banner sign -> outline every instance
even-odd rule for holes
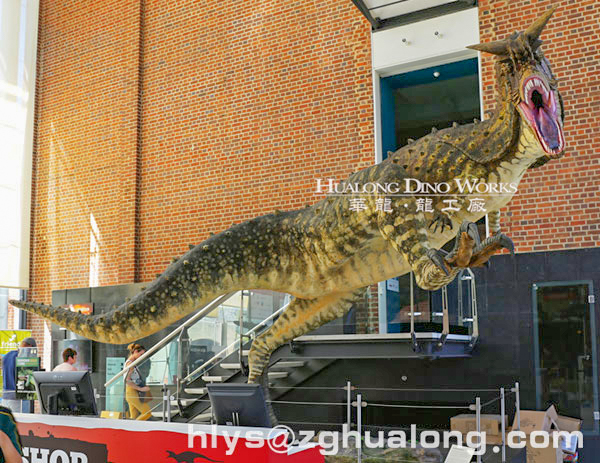
[[[0,356],[3,356],[7,353],[11,351],[17,350],[22,340],[28,337],[31,337],[31,330],[0,330]],[[2,380],[2,371],[0,368],[0,381]]]
[[[16,359],[16,398],[22,400],[37,400],[35,384],[33,378],[33,371],[39,371],[40,367],[40,358],[36,356],[34,357],[22,357],[18,356]]]
[[[289,449],[285,443],[287,432],[281,429],[218,426],[177,423],[149,422],[83,417],[19,414],[15,414],[24,453],[23,463],[126,463],[137,462],[170,463],[184,462],[199,463],[245,463],[249,462],[272,463],[324,463],[324,457],[316,443]]]
[[[18,349],[20,344],[22,340],[28,337],[31,337],[31,330],[0,330],[0,355],[3,355],[11,351]]]

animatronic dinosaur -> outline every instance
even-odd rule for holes
[[[562,155],[565,145],[562,128],[562,101],[556,87],[557,83],[540,49],[540,34],[552,14],[550,9],[524,32],[511,35],[508,39],[470,47],[499,56],[496,65],[499,95],[498,107],[489,120],[436,131],[398,150],[381,163],[355,173],[346,182],[346,186],[403,184],[414,179],[431,184],[448,183],[451,189],[445,196],[435,196],[428,211],[423,197],[399,196],[387,202],[384,193],[333,195],[303,210],[278,212],[253,219],[213,236],[193,248],[166,269],[164,273],[130,301],[105,314],[86,316],[59,308],[30,302],[11,301],[12,305],[33,312],[90,339],[111,343],[126,343],[154,333],[222,294],[243,289],[265,289],[289,293],[296,297],[273,325],[254,340],[249,354],[250,372],[248,382],[257,382],[264,371],[272,352],[280,346],[344,314],[363,293],[366,286],[413,271],[420,288],[435,290],[452,281],[461,269],[484,264],[500,248],[514,249],[511,240],[499,232],[499,209],[507,204],[515,192],[505,185],[517,185],[527,168],[538,166]],[[481,243],[474,222],[483,217],[487,211],[466,206],[480,193],[461,194],[456,184],[474,178],[481,179],[497,193],[487,198],[493,235]],[[448,255],[438,249],[455,237],[455,247]],[[360,200],[362,206],[350,211]]]

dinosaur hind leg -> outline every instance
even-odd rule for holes
[[[365,287],[352,292],[332,294],[313,299],[294,299],[289,306],[275,322],[272,326],[253,341],[249,354],[249,374],[248,383],[257,383],[267,368],[272,352],[282,345],[291,341],[295,338],[311,331],[326,323],[342,316],[351,308],[352,304],[361,298],[365,292]]]

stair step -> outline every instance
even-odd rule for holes
[[[191,422],[210,422],[210,421],[212,418],[212,412],[207,412],[209,413],[203,413],[198,415],[191,420]]]
[[[299,368],[304,366],[306,362],[302,361],[280,361],[275,364],[271,367],[280,368]]]
[[[202,376],[202,380],[206,382],[223,382],[227,380],[229,378],[226,376]]]
[[[163,414],[162,410],[156,410],[158,411],[153,411],[152,414],[153,417],[162,418],[163,416]],[[177,414],[179,412],[178,409],[173,409],[172,407],[171,412],[171,416],[173,416]]]
[[[268,378],[269,380],[274,379],[281,379],[285,378],[289,376],[289,372],[285,371],[286,372],[282,372],[278,371],[274,372],[269,371],[268,374]]]
[[[249,354],[250,350],[249,349],[247,350],[242,350],[242,356],[246,356],[246,358]]]
[[[233,370],[240,370],[240,364],[238,363],[223,363],[219,364],[219,366],[224,369]]]
[[[186,407],[192,403],[195,402],[195,399],[185,398],[187,399],[180,399],[181,405],[184,407]],[[171,400],[171,406],[173,407],[177,407],[178,405],[178,404],[177,400]]]
[[[195,395],[202,395],[206,394],[207,390],[206,388],[185,388],[184,391],[186,394]]]

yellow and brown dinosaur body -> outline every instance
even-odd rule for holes
[[[428,184],[445,183],[450,186],[444,195],[432,197],[430,208],[423,208],[424,195],[386,197],[384,193],[332,195],[314,205],[301,210],[265,215],[235,226],[200,243],[166,269],[164,273],[130,301],[106,314],[86,316],[50,306],[21,301],[10,301],[13,305],[35,313],[90,339],[111,343],[126,343],[154,333],[222,294],[241,289],[266,289],[289,293],[296,297],[272,327],[254,340],[250,353],[250,382],[256,382],[264,371],[272,352],[282,344],[344,314],[369,285],[413,271],[418,285],[425,289],[437,289],[453,280],[461,268],[481,265],[502,247],[512,250],[512,242],[500,232],[498,210],[509,202],[525,171],[563,154],[565,144],[562,132],[562,103],[547,61],[541,54],[539,36],[551,14],[551,10],[523,33],[515,34],[506,40],[473,47],[498,55],[497,69],[500,98],[496,112],[486,121],[436,131],[390,154],[384,162],[353,174],[346,181],[346,185],[385,184],[405,185],[416,180]],[[485,209],[469,207],[482,195],[477,189],[471,193],[460,190],[460,184],[474,179],[491,187]],[[481,242],[474,223],[487,213],[494,235]],[[455,237],[455,248],[448,254],[438,249]],[[362,206],[353,211],[351,206],[359,199]]]

